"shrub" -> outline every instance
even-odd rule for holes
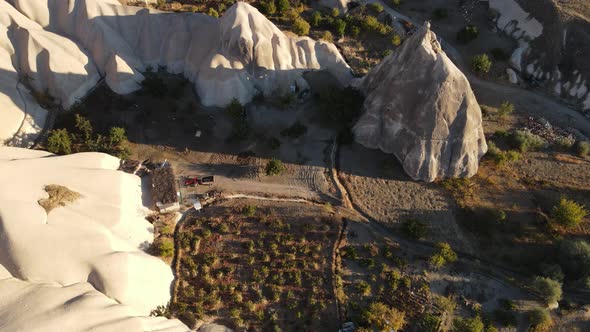
[[[553,322],[549,313],[547,310],[540,308],[536,308],[528,313],[529,324],[530,326],[528,331],[533,332],[543,332],[549,330],[553,324]]]
[[[439,317],[433,314],[429,313],[425,313],[425,314],[421,316],[419,321],[418,324],[418,331],[427,332],[437,332],[439,331],[440,319]]]
[[[276,6],[278,10],[278,12],[282,14],[286,12],[291,8],[289,0],[277,0],[277,4]]]
[[[561,283],[552,279],[543,277],[536,277],[533,282],[533,288],[538,292],[545,303],[548,304],[555,303],[561,299],[562,293]]]
[[[350,29],[350,34],[351,36],[357,38],[360,33],[361,30],[360,29],[358,26],[352,26]]]
[[[437,245],[438,251],[429,258],[429,263],[432,267],[436,269],[440,268],[446,264],[454,262],[457,260],[457,255],[447,242],[438,242]]]
[[[479,316],[474,317],[476,318],[455,318],[453,321],[451,331],[454,332],[483,332],[484,328],[484,324]]]
[[[268,0],[270,1],[262,2],[261,4],[261,8],[263,12],[264,13],[271,16],[277,13],[277,8],[274,0]]]
[[[402,40],[400,36],[396,34],[395,33],[391,40],[392,44],[395,46],[399,46],[402,42]]]
[[[506,117],[514,112],[514,105],[508,101],[503,101],[501,105],[498,109],[498,112],[497,112],[499,120],[505,120]]]
[[[344,20],[340,19],[336,19],[334,22],[334,28],[336,31],[339,37],[343,37],[346,29],[346,23]]]
[[[423,222],[416,219],[410,219],[403,222],[402,227],[403,232],[410,237],[417,240],[424,238],[427,234],[428,230],[427,225]]]
[[[565,240],[560,243],[559,250],[559,261],[569,278],[576,279],[582,279],[586,277],[590,274],[590,243],[580,239],[581,240]]]
[[[589,155],[590,153],[590,142],[586,141],[578,141],[578,142],[576,145],[576,152],[578,156],[583,158]]]
[[[448,13],[446,9],[444,8],[438,8],[434,10],[432,14],[433,19],[444,19],[448,17]]]
[[[321,39],[328,42],[333,42],[334,40],[332,33],[329,31],[324,31],[321,36],[320,39]]]
[[[368,6],[370,7],[370,9],[377,13],[379,13],[383,12],[384,8],[380,3],[376,2],[372,3],[371,2]]]
[[[252,217],[255,215],[257,208],[255,205],[249,205],[243,208],[243,215],[248,217]]]
[[[168,238],[160,238],[156,243],[155,250],[155,254],[162,257],[167,258],[171,258],[174,254],[174,243],[172,239]]]
[[[458,41],[465,44],[470,42],[478,37],[479,33],[477,27],[472,25],[467,25],[457,33],[457,37],[456,35]]]
[[[217,18],[219,17],[219,15],[218,11],[213,8],[209,8],[208,11],[207,15]]]
[[[72,151],[71,146],[72,144],[70,136],[66,129],[57,129],[51,131],[48,138],[47,143],[47,148],[49,152],[56,154],[70,154]]]
[[[522,130],[515,130],[510,136],[510,144],[515,148],[522,152],[533,151],[541,149],[545,144],[544,139],[528,131]]]
[[[309,21],[309,22],[313,27],[317,27],[320,25],[322,17],[321,16],[320,12],[316,11],[314,11],[311,15]]]
[[[300,123],[300,122],[296,122],[288,128],[282,130],[281,132],[281,136],[284,136],[289,137],[294,139],[299,137],[303,135],[307,132],[307,127]]]
[[[75,136],[77,136],[77,140],[87,146],[89,146],[92,144],[93,128],[89,120],[79,114],[75,114],[75,127],[80,134]]]
[[[515,151],[503,151],[496,146],[494,142],[490,141],[488,144],[488,150],[486,154],[488,156],[499,166],[502,166],[508,162],[516,162],[521,158],[521,154]]]
[[[279,160],[274,158],[267,163],[266,168],[266,174],[270,176],[279,175],[285,170],[283,163]]]
[[[488,73],[491,68],[492,64],[492,63],[487,54],[479,54],[481,55],[477,55],[472,58],[472,68],[476,73],[480,74],[484,74]]]
[[[339,9],[334,7],[334,8],[331,9],[330,15],[335,18],[340,16],[340,12]]]
[[[403,1],[399,0],[391,0],[392,7],[393,6],[397,6],[401,5],[401,2]]]
[[[405,313],[389,306],[381,302],[375,302],[370,304],[368,308],[362,313],[363,320],[369,325],[381,331],[397,331],[403,328],[406,323],[405,317]]]
[[[371,286],[366,282],[362,280],[356,283],[355,286],[356,291],[366,296],[370,295],[371,291]]]
[[[493,58],[498,61],[505,61],[509,59],[509,57],[507,53],[501,48],[493,48],[490,52]]]
[[[369,31],[377,32],[383,35],[386,35],[391,29],[392,28],[384,25],[380,22],[374,16],[366,15],[361,18],[361,25],[364,30]]]
[[[309,23],[302,18],[301,17],[297,17],[293,22],[291,29],[293,32],[301,36],[308,35],[309,33],[310,27]]]
[[[576,226],[580,224],[583,219],[587,214],[587,210],[581,205],[572,200],[561,198],[558,204],[552,208],[552,218],[559,224],[565,227],[571,228]]]

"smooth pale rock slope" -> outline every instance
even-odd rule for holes
[[[0,139],[4,140],[13,136],[25,114],[36,113],[23,106],[28,98],[26,89],[17,85],[19,75],[30,75],[37,91],[47,91],[66,107],[85,94],[103,77],[113,91],[123,94],[135,91],[144,78],[141,73],[149,66],[156,68],[160,66],[173,73],[182,73],[193,82],[204,105],[226,106],[234,97],[243,103],[250,101],[258,92],[267,95],[275,92],[284,93],[294,87],[305,88],[307,84],[301,75],[306,70],[324,69],[330,71],[344,86],[352,77],[350,69],[333,44],[283,33],[252,6],[241,2],[235,4],[219,19],[202,14],[182,13],[166,13],[144,8],[125,6],[114,0],[1,0],[0,5],[0,69],[11,75],[9,80],[0,79],[0,117],[9,112],[11,119],[0,127]],[[33,122],[42,128],[44,116]]]
[[[430,29],[430,24],[426,23],[422,28],[404,42],[403,46],[370,71],[361,81],[359,87],[366,97],[363,107],[364,113],[354,127],[355,140],[364,146],[380,149],[387,153],[392,153],[400,160],[406,173],[415,180],[433,181],[437,178],[450,177],[471,177],[477,172],[479,159],[487,150],[482,124],[481,111],[467,79],[442,50],[436,36]]]
[[[147,317],[152,309],[169,301],[172,270],[163,262],[139,249],[152,241],[151,225],[144,219],[145,211],[142,205],[140,178],[118,171],[119,159],[99,153],[84,153],[66,156],[54,156],[45,152],[6,147],[0,149],[0,331],[187,331],[186,326],[176,320]],[[50,184],[62,185],[82,195],[78,200],[47,212],[38,204],[38,200],[47,197],[44,187]]]

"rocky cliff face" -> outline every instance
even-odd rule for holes
[[[477,172],[479,159],[487,150],[482,127],[481,111],[466,77],[451,61],[442,50],[436,36],[430,29],[429,23],[425,25],[406,41],[403,46],[373,69],[364,77],[359,86],[366,97],[363,107],[364,113],[353,129],[356,141],[370,148],[378,148],[387,153],[392,153],[399,159],[408,175],[415,180],[433,181],[437,178],[448,177],[471,177]]]
[[[138,7],[124,6],[113,0],[9,0],[0,2],[0,117],[10,117],[9,121],[0,124],[0,144],[10,138],[13,145],[26,145],[24,137],[34,136],[44,124],[46,113],[29,96],[28,90],[20,83],[25,76],[36,91],[46,91],[66,108],[83,96],[103,77],[113,91],[123,94],[137,90],[147,67],[161,67],[170,72],[183,74],[193,82],[203,104],[207,105],[224,106],[234,98],[243,103],[250,101],[256,93],[288,92],[292,86],[305,87],[307,82],[301,76],[304,71],[318,69],[329,70],[344,86],[352,78],[350,69],[333,44],[302,37],[289,36],[282,32],[253,7],[243,2],[236,3],[219,20],[203,14],[181,13],[166,13]]]

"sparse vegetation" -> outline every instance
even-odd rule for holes
[[[488,54],[479,54],[481,55],[477,55],[472,58],[472,62],[471,64],[474,71],[479,74],[485,74],[489,72],[491,68],[492,64],[492,62],[487,55]]]
[[[479,32],[477,27],[472,25],[467,25],[467,26],[460,30],[457,34],[457,40],[462,43],[466,44],[474,40],[479,36]]]
[[[509,139],[512,146],[522,152],[535,151],[541,149],[546,143],[544,139],[528,131],[522,130],[516,130],[510,135]]]
[[[62,206],[62,207],[69,203],[73,203],[81,197],[80,193],[75,192],[64,186],[53,184],[44,187],[45,192],[48,194],[48,198],[39,199],[38,203],[44,208],[47,213],[58,207]]]
[[[272,176],[279,175],[283,173],[285,168],[283,164],[280,160],[274,158],[270,160],[269,161],[266,166],[266,173],[267,175]]]
[[[529,323],[529,327],[528,331],[533,332],[544,332],[549,330],[553,326],[553,322],[549,313],[547,310],[540,308],[536,308],[531,311],[528,314]]]
[[[555,222],[562,226],[569,228],[579,225],[584,218],[588,213],[586,209],[581,205],[572,200],[567,199],[562,197],[559,201],[557,205],[553,207],[552,212],[552,217]]]
[[[499,120],[504,121],[510,115],[514,112],[514,105],[508,101],[503,101],[501,105],[498,109],[497,115],[498,115]]]
[[[405,313],[389,306],[381,302],[376,302],[369,305],[369,306],[363,313],[363,318],[367,325],[375,328],[380,331],[397,331],[403,328],[406,323],[405,318]]]

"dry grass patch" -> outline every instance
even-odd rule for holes
[[[52,210],[58,207],[62,207],[69,203],[73,203],[78,199],[82,197],[82,195],[64,186],[52,184],[45,186],[44,190],[48,193],[49,197],[41,199],[38,202],[46,211],[48,213]]]

